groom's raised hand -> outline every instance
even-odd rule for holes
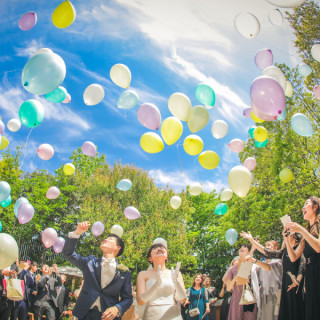
[[[87,231],[90,226],[90,222],[89,221],[86,221],[79,223],[75,232],[77,235],[81,235],[83,233]]]

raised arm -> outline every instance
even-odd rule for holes
[[[243,238],[249,240],[254,248],[261,252],[261,253],[265,255],[266,253],[264,249],[265,249],[260,243],[255,240],[254,239],[250,232],[251,231],[245,232],[242,231],[240,234]]]
[[[255,264],[260,267],[260,268],[264,270],[269,271],[271,270],[271,266],[268,264],[264,262],[258,260],[249,255],[244,258],[244,261],[249,261]]]
[[[288,254],[291,262],[295,262],[296,261],[300,258],[303,253],[305,243],[302,240],[298,247],[294,250],[291,245],[288,236],[286,236],[287,229],[284,229],[283,235],[285,240],[286,245]]]

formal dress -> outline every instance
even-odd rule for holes
[[[207,316],[205,316],[206,308],[206,304],[209,303],[208,294],[206,288],[202,288],[199,290],[197,290],[192,287],[189,287],[187,291],[187,296],[190,303],[189,306],[189,310],[187,316],[187,320],[200,320],[202,319],[207,320]],[[191,317],[189,311],[195,308],[198,308],[200,313],[198,316]]]
[[[208,296],[209,302],[213,300],[218,297],[218,293],[216,288],[214,287],[206,287],[208,294]],[[216,307],[214,305],[210,304],[209,306],[210,308],[210,312],[207,316],[207,320],[216,320]]]

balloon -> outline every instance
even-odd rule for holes
[[[7,128],[12,132],[17,132],[21,127],[21,123],[19,119],[18,119],[12,118],[14,119],[9,120],[7,124]]]
[[[193,133],[194,133],[201,130],[202,129],[206,126],[209,120],[209,115],[208,110],[204,107],[199,105],[192,108],[191,111],[190,116],[188,120],[188,124],[189,130]]]
[[[163,140],[165,141],[167,145],[171,145],[178,141],[182,134],[183,130],[183,126],[181,122],[178,118],[174,117],[169,117],[162,122],[161,128],[161,132]]]
[[[312,73],[312,71],[311,67],[306,64],[300,64],[298,67],[298,71],[301,76],[306,77]]]
[[[236,152],[242,152],[244,148],[244,142],[240,139],[234,139],[230,141],[229,145],[228,145],[231,151]]]
[[[51,92],[45,95],[45,98],[49,101],[55,103],[59,103],[63,102],[66,98],[67,96],[67,92],[65,88],[61,86],[58,87],[58,88]]]
[[[269,138],[268,132],[264,127],[260,126],[259,126],[256,128],[255,129],[253,133],[254,139],[258,141],[258,142],[262,142]]]
[[[255,147],[260,148],[261,148],[267,145],[268,141],[268,139],[264,140],[266,141],[261,142],[255,141]]]
[[[276,6],[284,8],[293,8],[301,5],[307,0],[266,0],[270,3]]]
[[[263,120],[269,121],[269,117],[273,117],[274,120],[277,116],[282,113],[285,107],[285,97],[284,92],[279,83],[270,77],[263,76],[255,79],[252,84],[250,90],[251,100],[255,110],[259,111],[259,117]],[[261,114],[265,115],[267,117],[261,118]],[[266,69],[271,68],[270,66]]]
[[[76,16],[76,11],[74,7],[70,1],[66,0],[61,3],[54,11],[52,15],[52,23],[58,28],[63,29],[68,27],[74,23]]]
[[[19,117],[21,121],[22,124],[30,128],[32,128],[38,126],[43,121],[44,117],[44,110],[43,106],[40,101],[34,100],[33,98],[22,103],[19,110]]]
[[[214,106],[215,102],[215,93],[211,86],[208,85],[204,83],[202,83],[198,85],[195,90],[195,95],[199,102],[202,103],[207,106]]]
[[[54,186],[50,187],[47,191],[46,196],[48,199],[57,199],[59,197],[60,193],[60,192],[59,188],[58,188]]]
[[[213,151],[209,150],[210,151],[205,151],[200,154],[198,158],[200,165],[206,169],[211,170],[215,168],[219,165],[219,157],[217,153]]]
[[[42,48],[38,50],[32,55],[32,57],[40,53],[53,53],[53,51],[51,49],[47,48]]]
[[[53,147],[49,144],[42,144],[38,147],[37,152],[37,153],[40,159],[45,160],[49,160],[53,157],[54,153],[54,151]]]
[[[5,208],[9,206],[10,205],[12,200],[11,195],[9,195],[9,197],[4,200],[5,201],[0,202],[1,207]]]
[[[228,230],[227,231],[225,235],[226,240],[230,245],[234,245],[238,238],[238,234],[236,230],[232,228]]]
[[[189,193],[194,196],[197,196],[201,194],[202,190],[202,185],[200,183],[196,182],[194,183],[192,183],[189,187]]]
[[[198,155],[203,149],[204,144],[203,143],[202,139],[199,136],[195,135],[189,135],[184,139],[183,146],[186,153],[190,155]]]
[[[232,168],[229,173],[228,178],[228,182],[230,187],[235,194],[242,198],[244,198],[248,193],[250,189],[251,185],[251,176],[250,172],[246,167],[242,166],[239,165]]]
[[[35,12],[27,12],[20,18],[18,24],[19,28],[23,31],[27,31],[30,30],[36,25],[37,21],[37,16]]]
[[[269,49],[263,49],[259,51],[258,51],[255,56],[255,64],[256,64],[258,68],[262,69],[262,70],[270,66],[272,66],[273,62],[273,55],[271,50]]]
[[[283,121],[286,117],[287,113],[285,108],[283,112],[281,113],[283,114],[280,114],[277,118],[278,121]]]
[[[121,238],[123,234],[123,228],[119,225],[113,225],[111,229],[111,233],[114,234],[118,235]]]
[[[170,200],[170,204],[173,209],[178,209],[181,205],[182,201],[180,197],[178,196],[173,196]]]
[[[273,66],[268,66],[270,67],[265,68],[262,73],[262,76],[266,76],[271,78],[278,82],[283,90],[284,92],[285,90],[287,81],[285,76],[281,69],[277,67]],[[265,84],[265,86],[268,86],[268,84]]]
[[[49,248],[54,245],[54,244],[57,240],[58,236],[56,230],[52,228],[47,228],[43,231],[42,236],[42,241],[45,247],[48,248]]]
[[[7,138],[3,136],[1,136],[0,150],[2,150],[6,148],[9,144],[9,142]]]
[[[269,10],[268,17],[270,22],[275,26],[281,26],[283,24],[283,20],[284,20],[283,16],[280,10],[278,9],[274,9],[270,11]]]
[[[66,98],[61,102],[63,103],[67,104],[65,103],[70,103],[71,101],[71,96],[68,92]]]
[[[105,94],[104,90],[102,86],[98,84],[90,84],[85,90],[83,94],[83,99],[85,104],[88,105],[92,106],[97,104],[101,102],[103,99],[105,95]]]
[[[8,234],[4,233],[0,233],[0,270],[2,270],[10,266],[15,262],[18,257],[18,246],[14,238]]]
[[[233,191],[229,188],[227,188],[223,190],[220,196],[220,200],[223,201],[227,201],[231,199],[233,195]]]
[[[262,123],[265,121],[259,118],[254,114],[253,109],[250,114],[251,119],[255,122],[258,123]]]
[[[248,159],[247,157],[243,163],[243,166],[247,168],[250,171],[254,170],[256,166],[256,159],[252,157],[248,157]]]
[[[212,125],[211,130],[213,137],[217,139],[221,139],[221,138],[225,137],[228,131],[228,124],[223,120],[215,120]]]
[[[244,37],[247,38],[252,38],[258,35],[260,31],[260,24],[258,19],[252,14],[248,12],[243,12],[238,14],[235,18],[234,22],[236,30]]]
[[[156,130],[160,127],[161,121],[161,115],[159,109],[153,104],[149,103],[145,103],[140,106],[137,112],[137,117],[140,123],[147,128],[152,130]]]
[[[68,163],[64,165],[63,170],[64,174],[67,175],[73,175],[75,172],[75,167],[72,163]]]
[[[96,155],[97,150],[95,145],[90,141],[87,141],[83,143],[81,148],[83,153],[86,155],[91,157],[95,157]]]
[[[291,83],[292,82],[286,81],[286,85],[285,94],[286,97],[291,98],[293,95],[293,87]]]
[[[51,92],[55,90],[63,81],[65,77],[66,73],[66,66],[62,58],[58,55],[52,52],[43,52],[36,55],[32,56],[23,68],[22,75],[21,79],[23,87],[29,92],[33,94],[39,95],[43,95]]]
[[[5,181],[1,181],[0,184],[0,202],[4,201],[5,200],[9,197],[11,192],[11,188],[9,184]]]
[[[2,135],[4,133],[5,127],[4,123],[0,120],[0,134]]]
[[[249,118],[251,117],[251,114],[252,108],[250,107],[246,108],[243,110],[243,113],[244,117]]]
[[[164,146],[164,144],[160,136],[157,134],[153,132],[148,132],[144,134],[143,134],[140,139],[140,145],[142,149],[146,152],[151,153],[157,153],[163,150]]]
[[[118,86],[126,89],[130,86],[131,80],[131,74],[130,70],[126,65],[122,64],[116,64],[111,68],[110,73],[110,77],[113,82]]]
[[[59,236],[53,246],[53,249],[55,253],[61,253],[63,249],[65,242],[64,238],[60,237]]]
[[[34,214],[34,207],[29,203],[25,203],[27,204],[21,204],[19,207],[18,211],[18,215],[17,216],[20,224],[25,224],[27,223],[33,218]]]
[[[132,182],[128,179],[121,179],[123,180],[119,181],[116,187],[120,190],[122,191],[126,191],[130,190],[132,186]]]
[[[14,206],[14,213],[17,218],[18,216],[18,211],[21,205],[23,204],[27,204],[29,203],[28,199],[24,198],[26,197],[22,197],[18,199],[17,199]]]
[[[105,226],[104,225],[102,222],[98,221],[97,221],[92,225],[92,229],[91,230],[93,235],[96,236],[100,236],[104,231]]]
[[[215,214],[220,216],[225,214],[228,210],[228,209],[227,205],[223,203],[219,203],[215,208]]]
[[[280,180],[284,183],[288,183],[292,181],[294,177],[292,171],[290,169],[286,168],[285,168],[280,171],[279,176]]]
[[[254,113],[258,118],[262,118],[265,121],[272,121],[276,119],[276,117],[275,116],[267,115],[263,113],[262,113],[258,110],[256,109],[254,105],[252,105],[252,109]]]
[[[300,113],[297,113],[293,115],[291,119],[291,126],[294,131],[299,135],[307,137],[311,137],[313,134],[313,129],[312,125],[310,121],[305,115]]]
[[[314,45],[313,45],[311,49],[311,53],[312,57],[317,61],[320,62],[320,45],[319,43]]]
[[[249,128],[248,133],[251,138],[254,138],[254,134],[253,136],[254,130],[258,127],[255,126],[251,126],[253,127]]]
[[[0,233],[2,231],[2,227],[3,227],[1,220],[0,222]]]
[[[185,94],[181,93],[175,93],[170,96],[170,97],[168,101],[168,107],[173,116],[177,117],[179,120],[184,121],[188,121],[191,111],[191,104],[190,100]]]
[[[127,218],[131,220],[140,218],[141,216],[139,212],[135,207],[130,206],[126,208],[125,207],[124,214]]]
[[[320,99],[320,85],[316,85],[313,89],[313,93],[315,97],[315,98]]]
[[[123,92],[118,99],[117,103],[117,107],[121,109],[129,109],[133,108],[137,105],[139,101],[139,97],[137,93],[135,91],[131,90],[127,90]]]

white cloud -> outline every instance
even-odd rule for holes
[[[24,43],[27,45],[24,47],[16,47],[15,50],[17,56],[26,57],[30,58],[35,52],[44,47],[43,41],[39,39],[34,39],[27,43]]]

